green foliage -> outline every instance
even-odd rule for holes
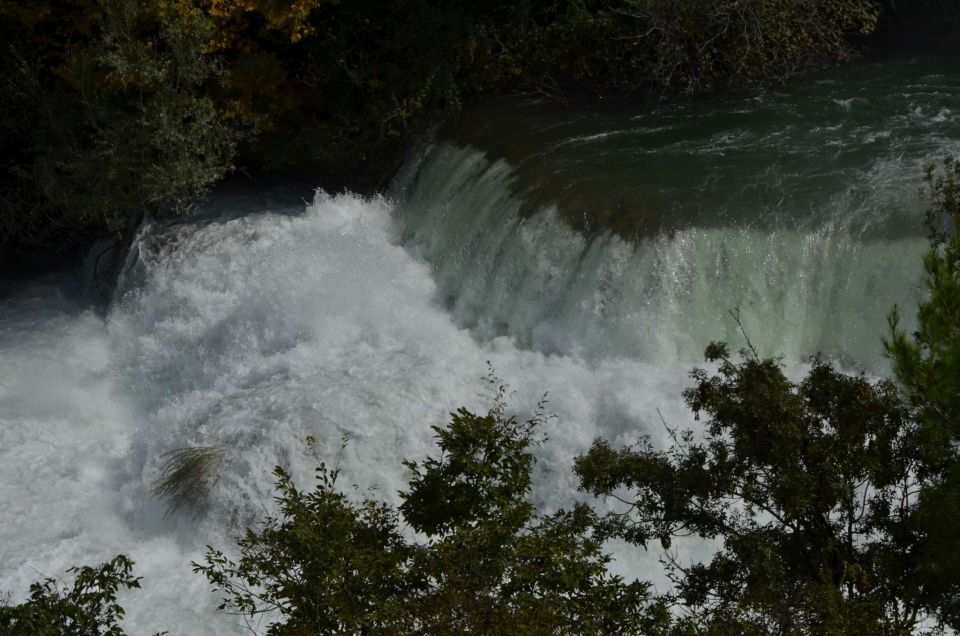
[[[252,618],[269,612],[283,620],[269,627],[268,634],[353,634],[365,630],[383,634],[402,633],[409,620],[409,608],[404,602],[421,583],[409,575],[407,565],[411,551],[400,533],[396,511],[368,499],[356,504],[334,489],[337,473],[322,465],[317,469],[318,485],[311,493],[298,491],[285,471],[276,470],[281,518],[268,518],[260,531],[249,530],[236,544],[243,555],[238,562],[231,561],[222,552],[209,549],[205,565],[193,564],[196,569],[227,595],[219,609]]]
[[[4,52],[4,68],[12,69],[0,98],[11,114],[3,143],[6,157],[0,196],[0,244],[24,247],[68,244],[92,233],[117,233],[136,215],[159,210],[182,212],[230,169],[238,132],[218,113],[212,98],[204,93],[205,85],[218,77],[218,62],[203,50],[211,34],[211,24],[199,10],[175,3],[147,3],[136,0],[101,0],[78,3],[62,13],[49,7],[31,8],[28,3],[4,2],[0,8],[10,40]],[[48,36],[66,32],[64,40]]]
[[[400,511],[367,499],[356,502],[336,490],[337,471],[320,465],[316,489],[308,493],[298,491],[284,471],[277,469],[280,515],[237,541],[241,556],[237,562],[210,548],[205,563],[194,566],[226,595],[221,608],[250,618],[269,611],[276,620],[269,628],[268,634],[615,634],[650,633],[670,621],[658,604],[647,609],[647,587],[638,583],[627,584],[606,572],[607,558],[590,532],[595,517],[584,507],[547,516],[537,515],[527,500],[533,459],[530,449],[540,417],[521,423],[505,415],[501,398],[490,412],[479,416],[463,409],[452,415],[451,425],[435,429],[441,456],[409,465],[414,475]],[[429,536],[426,541],[408,541],[403,531],[400,517]]]
[[[164,455],[165,461],[161,474],[152,490],[152,494],[164,500],[168,507],[168,513],[173,513],[185,507],[197,507],[201,504],[209,489],[219,478],[222,472],[224,454],[225,450],[221,447],[192,447],[170,451]]]
[[[433,426],[441,456],[427,458],[422,465],[409,461],[404,463],[412,472],[409,491],[403,493],[404,502],[401,509],[405,519],[416,530],[431,536],[441,535],[462,526],[475,526],[493,519],[499,523],[514,519],[522,524],[530,518],[531,508],[524,498],[530,487],[530,474],[535,461],[530,447],[535,444],[534,430],[541,422],[539,416],[523,423],[505,415],[502,388],[493,407],[485,416],[478,416],[462,408],[451,415],[451,422],[445,427]]]
[[[119,590],[140,588],[139,578],[132,575],[133,562],[120,554],[114,559],[95,568],[84,566],[68,570],[75,574],[72,587],[61,586],[56,580],[49,578],[40,583],[31,584],[29,599],[20,605],[12,606],[0,606],[0,635],[19,636],[121,636],[125,633],[117,623],[125,614],[117,599]]]
[[[926,531],[919,551],[922,556],[919,568],[923,577],[930,607],[940,612],[953,627],[960,627],[960,584],[950,566],[960,560],[960,544],[956,537],[956,529],[960,523],[960,459],[957,449],[960,435],[960,266],[960,162],[947,158],[939,172],[931,166],[927,171],[928,192],[933,206],[926,217],[932,246],[923,260],[929,297],[917,309],[917,330],[909,337],[899,326],[898,312],[891,314],[891,335],[885,344],[897,377],[914,411],[914,416],[923,426],[923,443],[919,451],[925,460],[931,486],[924,491],[917,515],[919,525]]]
[[[918,624],[924,605],[914,575],[913,553],[917,537],[913,523],[917,492],[926,486],[924,464],[918,449],[922,438],[891,384],[843,374],[817,358],[803,382],[790,382],[776,362],[749,355],[738,361],[730,360],[723,345],[712,345],[708,356],[720,361],[718,372],[693,371],[694,386],[685,392],[686,401],[698,417],[706,417],[704,439],[671,430],[674,443],[666,452],[655,449],[647,440],[632,448],[614,449],[601,440],[575,462],[583,489],[603,497],[630,493],[626,510],[608,515],[599,525],[601,536],[618,537],[642,546],[657,538],[666,550],[667,564],[678,588],[673,598],[690,612],[677,628],[686,633],[813,634],[911,634]],[[669,550],[673,538],[689,534],[719,540],[723,546],[708,563],[679,563]]]
[[[921,303],[917,312],[918,330],[910,337],[898,327],[899,319],[896,310],[891,317],[892,336],[885,346],[894,363],[897,376],[912,402],[923,409],[922,414],[930,432],[940,440],[957,439],[960,435],[960,395],[957,390],[960,373],[960,257],[960,239],[957,232],[960,227],[960,163],[948,158],[939,174],[932,166],[926,171],[929,194],[933,205],[926,218],[932,246],[923,259],[929,299]]]

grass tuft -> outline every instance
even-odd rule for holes
[[[152,490],[153,495],[165,501],[167,505],[167,515],[173,514],[186,508],[198,509],[202,505],[210,489],[219,479],[222,474],[225,448],[219,447],[191,447],[178,449],[165,453],[162,457],[166,460],[161,473]]]

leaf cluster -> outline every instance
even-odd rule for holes
[[[3,159],[0,187],[0,244],[17,248],[67,246],[86,237],[121,232],[134,217],[157,211],[185,213],[196,199],[231,169],[239,131],[218,109],[206,88],[220,76],[220,63],[204,51],[212,32],[210,20],[189,2],[148,3],[137,0],[95,0],[68,2],[62,11],[55,3],[37,3],[8,0],[0,4],[0,34],[5,42],[0,57],[6,78],[0,89],[7,119],[0,148]]]
[[[51,578],[31,585],[28,600],[21,604],[13,606],[0,606],[0,634],[12,636],[123,636],[124,632],[118,624],[125,613],[117,598],[118,592],[125,589],[138,589],[140,578],[132,575],[133,562],[121,554],[112,560],[97,567],[82,566],[73,568],[68,571],[74,573],[74,583],[69,587]]]

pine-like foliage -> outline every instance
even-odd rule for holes
[[[211,487],[216,483],[222,473],[225,449],[221,447],[189,447],[170,451],[164,455],[165,462],[160,475],[152,490],[152,494],[164,500],[170,514],[187,507],[197,508],[202,504]]]
[[[960,628],[960,580],[956,575],[955,564],[960,562],[960,542],[957,538],[957,529],[960,525],[960,456],[957,449],[960,442],[960,162],[947,158],[939,171],[932,166],[927,171],[927,186],[932,205],[927,217],[931,246],[924,259],[928,297],[917,310],[917,330],[909,336],[899,326],[899,318],[896,310],[891,316],[891,333],[885,347],[893,362],[896,375],[913,409],[913,416],[922,424],[923,442],[920,450],[931,485],[923,491],[916,521],[923,533],[917,552],[921,555],[918,572],[923,581],[926,600],[929,607],[938,612],[955,628]]]

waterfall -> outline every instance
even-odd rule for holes
[[[823,76],[779,92],[742,96],[707,111],[693,104],[641,115],[570,115],[570,125],[536,114],[511,118],[506,133],[481,110],[477,134],[446,135],[411,158],[388,197],[323,194],[296,206],[264,197],[217,197],[192,221],[145,223],[132,248],[114,301],[105,317],[64,291],[75,284],[67,278],[27,281],[0,300],[0,486],[0,588],[22,599],[30,582],[125,552],[136,562],[143,589],[122,597],[131,633],[240,634],[245,628],[214,611],[220,598],[190,569],[208,544],[228,549],[238,529],[274,510],[271,469],[281,464],[306,488],[318,461],[334,462],[345,437],[341,482],[395,504],[408,476],[400,460],[422,458],[433,449],[432,431],[456,406],[484,409],[487,363],[511,387],[510,408],[521,417],[530,415],[546,391],[548,441],[539,449],[533,499],[546,512],[578,500],[571,462],[599,435],[621,446],[648,434],[656,445],[667,443],[664,423],[681,428],[695,425],[680,396],[708,341],[724,339],[736,348],[745,342],[730,311],[738,307],[745,332],[764,354],[782,356],[789,375],[799,377],[809,356],[821,351],[846,367],[886,373],[880,342],[891,306],[902,304],[908,317],[922,295],[919,167],[957,145],[960,89],[934,71],[912,84],[881,66],[855,71],[869,76],[850,86]],[[197,445],[224,448],[223,471],[197,516],[169,516],[150,492],[168,451]],[[615,571],[667,585],[654,554],[612,543]],[[683,557],[706,547],[677,542]]]
[[[798,363],[819,352],[875,370],[884,366],[879,339],[885,332],[887,315],[894,304],[915,306],[922,293],[921,257],[927,241],[916,233],[899,237],[865,237],[848,227],[849,211],[842,197],[832,202],[839,215],[811,228],[690,227],[626,240],[607,230],[588,236],[569,228],[555,205],[548,205],[529,216],[521,214],[523,199],[514,191],[515,172],[505,160],[492,160],[476,149],[445,145],[430,149],[407,187],[400,213],[405,213],[403,239],[413,252],[430,264],[443,301],[460,324],[470,328],[483,340],[505,335],[523,347],[593,359],[619,357],[665,363],[696,362],[711,339],[743,344],[733,313],[739,307],[742,322],[752,341],[766,355],[781,355]]]
[[[548,392],[548,443],[541,448],[534,499],[546,510],[570,504],[577,487],[571,471],[573,457],[599,435],[628,444],[646,433],[664,439],[657,409],[676,426],[692,423],[679,398],[689,367],[616,358],[592,360],[525,349],[508,336],[482,340],[458,324],[441,304],[430,266],[404,249],[389,200],[319,194],[303,211],[248,209],[232,218],[149,228],[138,238],[135,285],[121,291],[106,320],[67,301],[38,314],[35,307],[48,290],[30,287],[7,301],[8,312],[21,320],[6,323],[0,337],[3,358],[0,399],[0,489],[12,514],[0,526],[1,588],[23,591],[40,573],[58,575],[69,564],[97,562],[122,551],[135,560],[144,589],[125,597],[129,623],[137,632],[164,629],[186,633],[238,633],[231,619],[213,616],[217,598],[189,567],[207,544],[228,547],[238,527],[275,510],[270,472],[276,464],[288,468],[300,484],[309,485],[317,462],[333,462],[344,435],[350,440],[341,462],[344,480],[395,504],[408,476],[400,460],[421,458],[433,449],[432,432],[456,406],[484,409],[486,362],[514,390],[510,407],[522,416],[531,414],[544,392]],[[213,489],[202,517],[164,517],[163,505],[149,494],[167,451],[187,446],[225,447],[223,476]],[[644,563],[629,570],[653,571],[655,558],[624,552],[623,563]]]

